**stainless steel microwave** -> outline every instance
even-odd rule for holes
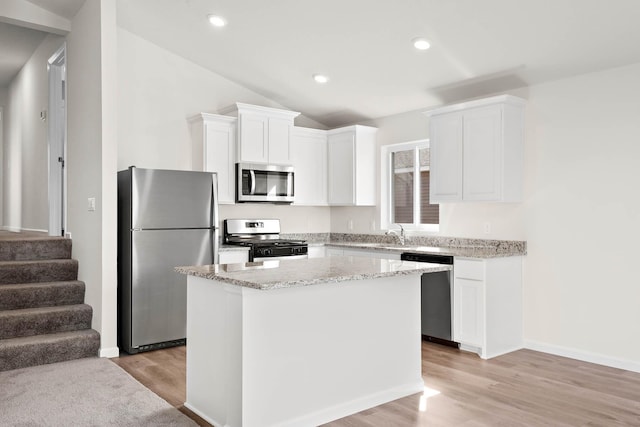
[[[285,165],[258,164],[248,163],[236,163],[237,178],[236,185],[236,198],[237,202],[260,202],[283,203],[292,203],[294,200],[294,167]]]

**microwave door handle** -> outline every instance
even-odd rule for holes
[[[289,172],[287,175],[287,195],[289,196],[293,196],[293,173]]]
[[[250,195],[254,195],[255,193],[256,180],[255,179],[255,171],[253,170],[249,170],[250,176]]]

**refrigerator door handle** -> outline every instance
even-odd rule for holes
[[[212,246],[212,264],[217,264],[218,262],[219,229],[218,222],[218,187],[217,172],[212,175],[212,211],[211,226],[213,227]]]

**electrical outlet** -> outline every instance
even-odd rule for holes
[[[373,220],[371,222],[371,231],[376,231],[376,222],[377,221]]]
[[[354,220],[350,219],[349,218],[347,226],[349,231],[353,230],[353,221]]]
[[[491,223],[489,222],[485,222],[484,225],[484,233],[486,234],[490,234],[491,232]]]
[[[88,198],[88,211],[95,211],[96,209],[96,199],[92,197],[93,198]]]

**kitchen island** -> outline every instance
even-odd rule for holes
[[[215,426],[291,426],[318,425],[405,396],[423,391],[421,367],[420,298],[420,274],[450,270],[451,266],[359,257],[332,257],[326,258],[188,267],[181,267],[176,270],[188,275],[187,320],[187,407]]]

